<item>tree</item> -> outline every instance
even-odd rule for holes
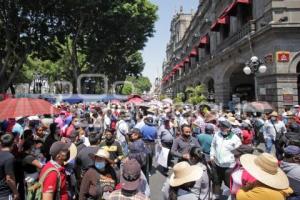
[[[10,87],[11,87],[17,75],[20,71],[29,54],[33,52],[42,57],[46,57],[54,59],[58,56],[56,52],[52,42],[56,37],[63,40],[66,33],[65,24],[59,15],[61,10],[60,8],[63,3],[52,0],[45,1],[41,0],[29,1],[7,0],[0,4],[0,34],[1,38],[0,45],[0,93],[5,91]]]
[[[206,90],[205,86],[201,84],[202,85],[198,85],[195,87],[188,87],[185,92],[187,95],[187,101],[192,104],[195,105],[196,105],[202,102],[206,101],[206,97],[203,94]]]
[[[126,80],[127,82],[131,82],[133,84],[125,83],[124,85],[121,92],[122,94],[127,95],[132,94],[133,92],[137,94],[143,94],[144,90],[145,92],[149,92],[152,86],[150,81],[148,77],[138,76],[140,77],[128,76],[127,76]],[[133,85],[134,88],[132,88],[132,85]],[[132,90],[134,89],[134,91]]]
[[[182,103],[184,99],[184,93],[180,93],[176,94],[176,97],[174,98],[174,102],[177,103]]]
[[[125,80],[127,75],[137,75],[142,71],[144,66],[139,64],[132,64],[133,61],[138,61],[139,52],[144,46],[149,37],[153,36],[154,28],[154,23],[157,18],[156,12],[158,8],[147,0],[88,0],[84,1],[80,0],[67,1],[47,0],[22,1],[12,0],[8,0],[4,3],[0,4],[0,34],[2,39],[0,42],[0,79],[0,92],[4,92],[15,80],[16,76],[26,61],[28,54],[43,60],[49,60],[56,61],[63,58],[60,49],[54,41],[56,40],[61,44],[66,44],[69,56],[67,61],[69,70],[68,76],[72,76],[72,82],[75,94],[77,91],[77,77],[84,71],[91,73],[99,73],[106,74],[109,78],[111,83],[117,80]],[[85,60],[91,64],[81,66],[80,59],[80,55],[86,55]]]

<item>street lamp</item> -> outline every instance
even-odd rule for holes
[[[257,82],[256,77],[257,73],[261,73],[261,74],[266,72],[267,68],[263,61],[262,61],[256,56],[252,56],[249,61],[248,60],[245,64],[245,68],[244,66],[243,71],[246,75],[250,75],[252,74],[254,75],[255,89],[255,99],[258,100],[257,95],[257,90],[256,92],[257,86]]]

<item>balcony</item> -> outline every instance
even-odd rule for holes
[[[242,39],[246,36],[250,34],[253,31],[255,31],[255,26],[253,21],[249,21],[239,30],[235,33],[224,40],[218,45],[217,46],[216,53],[220,52],[232,45],[236,43]]]

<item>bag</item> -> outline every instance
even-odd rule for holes
[[[44,199],[42,197],[43,191],[42,193],[43,187],[43,183],[48,174],[53,171],[57,171],[56,172],[58,176],[58,181],[56,193],[55,198],[55,200],[60,200],[60,196],[61,180],[60,173],[56,168],[52,167],[52,168],[47,169],[41,177],[39,181],[34,184],[30,187],[28,189],[27,198],[25,199],[30,200],[40,200]]]
[[[285,137],[286,141],[285,139],[286,146],[288,145],[292,145],[299,146],[300,148],[300,133],[298,132],[287,132],[285,135]]]

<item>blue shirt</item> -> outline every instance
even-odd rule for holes
[[[197,137],[198,140],[201,146],[204,153],[209,154],[210,152],[211,145],[213,138],[213,136],[209,134],[199,134]]]
[[[151,126],[146,124],[141,128],[141,132],[142,134],[143,140],[147,140],[154,141],[157,137],[157,128],[155,126]]]

